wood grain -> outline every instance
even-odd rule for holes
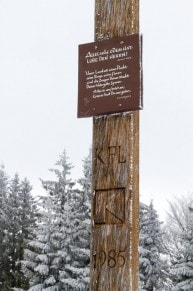
[[[93,118],[93,176],[92,219],[91,256],[91,279],[90,290],[111,291],[138,291],[138,228],[139,206],[139,111],[123,113]],[[139,0],[95,0],[95,40],[101,40],[111,38],[115,36],[123,36],[139,32]]]

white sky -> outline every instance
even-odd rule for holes
[[[94,0],[0,0],[0,153],[0,163],[4,163],[7,171],[12,177],[16,171],[22,177],[27,176],[34,187],[34,193],[38,194],[42,189],[38,178],[49,179],[51,175],[48,170],[52,167],[65,147],[72,163],[75,167],[73,171],[73,178],[81,177],[82,159],[87,155],[92,139],[92,118],[77,119],[78,44],[94,41]],[[144,109],[141,113],[140,182],[140,190],[142,201],[147,202],[153,199],[156,208],[162,216],[167,205],[166,199],[170,200],[175,195],[180,195],[193,192],[193,116],[192,112],[193,102],[193,42],[192,38],[193,18],[193,0],[167,0],[141,0],[140,30],[143,35],[144,99]]]

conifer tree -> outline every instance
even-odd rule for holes
[[[83,177],[78,181],[82,189],[75,189],[75,184],[70,177],[72,166],[68,161],[65,150],[56,164],[57,168],[51,169],[57,179],[49,181],[42,181],[43,186],[46,191],[46,195],[40,198],[41,202],[40,210],[41,212],[41,217],[35,234],[35,238],[28,243],[28,247],[25,251],[25,259],[23,263],[25,269],[25,273],[30,282],[30,291],[45,290],[53,291],[60,290],[88,290],[89,282],[89,269],[90,227],[90,203],[91,181],[91,159],[90,155],[84,161],[83,169],[84,173]]]
[[[153,206],[152,201],[149,206],[141,204],[140,211],[140,229],[139,252],[139,261],[140,267],[139,265],[140,280],[141,290],[149,291],[158,290],[165,290],[164,284],[166,273],[166,267],[164,262],[161,257],[164,252],[163,241],[162,237],[161,224],[159,221],[158,216]]]
[[[7,213],[9,218],[9,225],[7,237],[8,260],[9,264],[8,270],[9,278],[7,282],[8,289],[15,288],[28,288],[28,281],[24,275],[22,271],[21,261],[24,259],[24,250],[28,241],[28,240],[32,238],[32,232],[36,225],[36,205],[34,199],[31,194],[32,187],[31,187],[29,182],[26,178],[20,183],[18,174],[16,174],[10,184],[8,209]]]
[[[9,289],[6,289],[6,284],[8,277],[7,269],[8,265],[7,241],[7,237],[9,221],[8,222],[7,211],[7,207],[8,201],[7,197],[8,193],[9,181],[7,174],[6,174],[4,165],[1,165],[0,168],[0,290],[5,291]]]
[[[170,263],[171,261],[170,275],[173,285],[172,291],[189,291],[193,290],[193,218],[192,207],[193,203],[192,196],[189,196],[176,199],[170,203],[170,211],[168,214],[168,222],[167,226],[169,234],[167,238],[169,238],[167,242],[167,246],[170,252]]]
[[[81,188],[76,194],[73,203],[70,214],[70,220],[71,230],[69,248],[68,261],[66,265],[63,274],[61,274],[61,281],[64,283],[63,288],[66,286],[72,290],[85,290],[85,291],[89,289],[89,274],[90,252],[90,216],[91,184],[92,177],[91,160],[91,149],[89,154],[83,161],[83,177],[78,180],[79,185],[80,184]]]
[[[20,230],[19,212],[20,210],[19,196],[20,194],[20,184],[19,175],[15,174],[14,178],[11,180],[10,184],[8,200],[7,209],[7,214],[9,222],[7,236],[6,235],[7,247],[7,257],[6,268],[7,276],[6,285],[8,289],[11,289],[11,287],[16,287],[17,283],[18,275],[18,265],[17,267],[18,254],[19,240],[18,238]]]
[[[59,290],[58,283],[59,269],[58,271],[57,253],[59,245],[55,236],[55,232],[57,232],[55,221],[55,217],[53,213],[53,204],[52,197],[49,195],[45,197],[42,197],[42,209],[40,210],[41,216],[38,226],[35,231],[34,239],[29,241],[28,246],[25,250],[23,265],[23,269],[26,276],[29,280],[30,290]]]
[[[32,188],[27,178],[23,178],[25,179],[21,182],[21,188],[19,197],[20,203],[19,219],[20,225],[20,229],[18,237],[18,265],[17,263],[18,269],[18,274],[19,276],[17,282],[17,287],[25,288],[29,285],[27,279],[23,270],[21,272],[22,265],[21,263],[24,259],[24,250],[26,249],[28,242],[32,240],[34,236],[34,230],[35,228],[36,230],[39,213],[38,212],[37,203],[35,199],[31,194]]]
[[[193,289],[193,226],[192,224],[187,226],[187,227],[183,232],[181,237],[182,243],[181,253],[179,254],[178,259],[171,267],[170,273],[174,286],[171,291],[192,291]]]
[[[25,252],[25,263],[26,273],[30,281],[31,288],[28,290],[47,290],[52,291],[59,290],[63,290],[61,286],[62,284],[60,278],[63,271],[68,260],[68,256],[71,228],[70,215],[73,202],[75,198],[74,193],[76,192],[73,188],[75,184],[69,177],[71,172],[72,166],[68,161],[65,150],[56,164],[57,168],[51,170],[56,176],[56,181],[42,181],[43,186],[47,193],[44,197],[41,198],[42,203],[41,210],[41,217],[39,225],[36,231],[36,235],[35,239],[29,242],[29,247]]]
[[[21,184],[17,173],[12,180],[9,180],[3,166],[1,166],[0,171],[0,290],[3,291],[18,290],[27,287],[27,282],[21,269],[21,265],[20,263],[23,258],[23,254],[26,242],[29,237],[29,234],[34,227],[34,218],[32,222],[31,218],[34,217],[33,200],[31,194],[31,187],[26,179]]]

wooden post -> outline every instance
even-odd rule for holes
[[[139,205],[139,111],[117,114],[93,118],[93,186],[92,209],[92,226],[91,249],[91,274],[90,291],[138,291],[138,227]],[[139,0],[95,0],[95,40],[101,40],[108,39],[117,36],[124,36],[139,32]]]

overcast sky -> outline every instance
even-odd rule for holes
[[[52,176],[47,169],[52,168],[65,147],[72,164],[76,167],[73,170],[73,178],[81,177],[82,159],[87,155],[92,139],[92,118],[77,119],[78,44],[94,41],[94,0],[0,0],[0,150],[0,163],[4,163],[7,171],[12,177],[16,171],[22,177],[27,176],[34,188],[34,193],[38,194],[41,190],[39,178],[48,179]],[[155,206],[162,216],[167,206],[167,199],[189,193],[193,193],[193,97],[193,42],[192,38],[193,18],[193,0],[167,0],[141,0],[140,15],[140,28],[143,38],[144,96],[144,109],[141,113],[140,140],[140,193],[142,201],[149,202],[153,198]]]

